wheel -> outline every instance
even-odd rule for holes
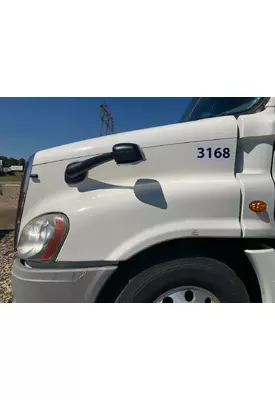
[[[192,257],[173,260],[155,265],[135,276],[125,287],[115,302],[129,303],[127,302],[147,303],[151,302],[162,303],[210,303],[220,302],[224,303],[249,302],[249,297],[244,284],[232,269],[224,263],[214,259],[198,257]]]

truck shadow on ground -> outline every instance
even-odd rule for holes
[[[160,184],[157,180],[151,179],[138,179],[134,186],[125,186],[109,184],[104,182],[88,178],[78,185],[77,188],[79,192],[85,192],[98,190],[111,189],[126,189],[133,190],[136,197],[141,202],[149,205],[155,207],[162,209],[167,209],[167,204],[162,188]]]

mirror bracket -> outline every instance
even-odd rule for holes
[[[140,148],[137,144],[127,143],[121,143],[113,146],[112,152],[103,154],[78,162],[74,162],[70,164],[66,167],[65,174],[65,182],[68,184],[73,184],[82,182],[86,178],[88,170],[92,169],[104,163],[114,160],[118,165],[123,164],[131,164],[139,162],[144,160],[143,154]]]

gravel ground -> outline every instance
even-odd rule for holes
[[[8,303],[12,302],[11,281],[11,273],[12,263],[15,255],[13,247],[13,241],[14,235],[15,234],[11,233],[5,236],[4,238],[0,239],[0,302]]]
[[[16,217],[16,213],[18,201],[18,196],[5,196],[0,194],[0,229],[5,229],[14,228],[15,221]]]
[[[11,270],[14,257],[15,253],[14,254],[13,243],[14,234],[11,233],[3,238],[0,238],[0,303],[8,303],[12,301],[11,282]],[[0,191],[0,229],[5,229],[14,228],[15,221],[16,217],[16,213],[18,201],[18,197],[19,189],[16,194],[12,196],[10,195],[2,195]]]

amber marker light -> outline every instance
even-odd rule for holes
[[[249,203],[249,209],[252,211],[257,213],[264,212],[267,210],[267,204],[263,201],[257,200],[255,200]]]

